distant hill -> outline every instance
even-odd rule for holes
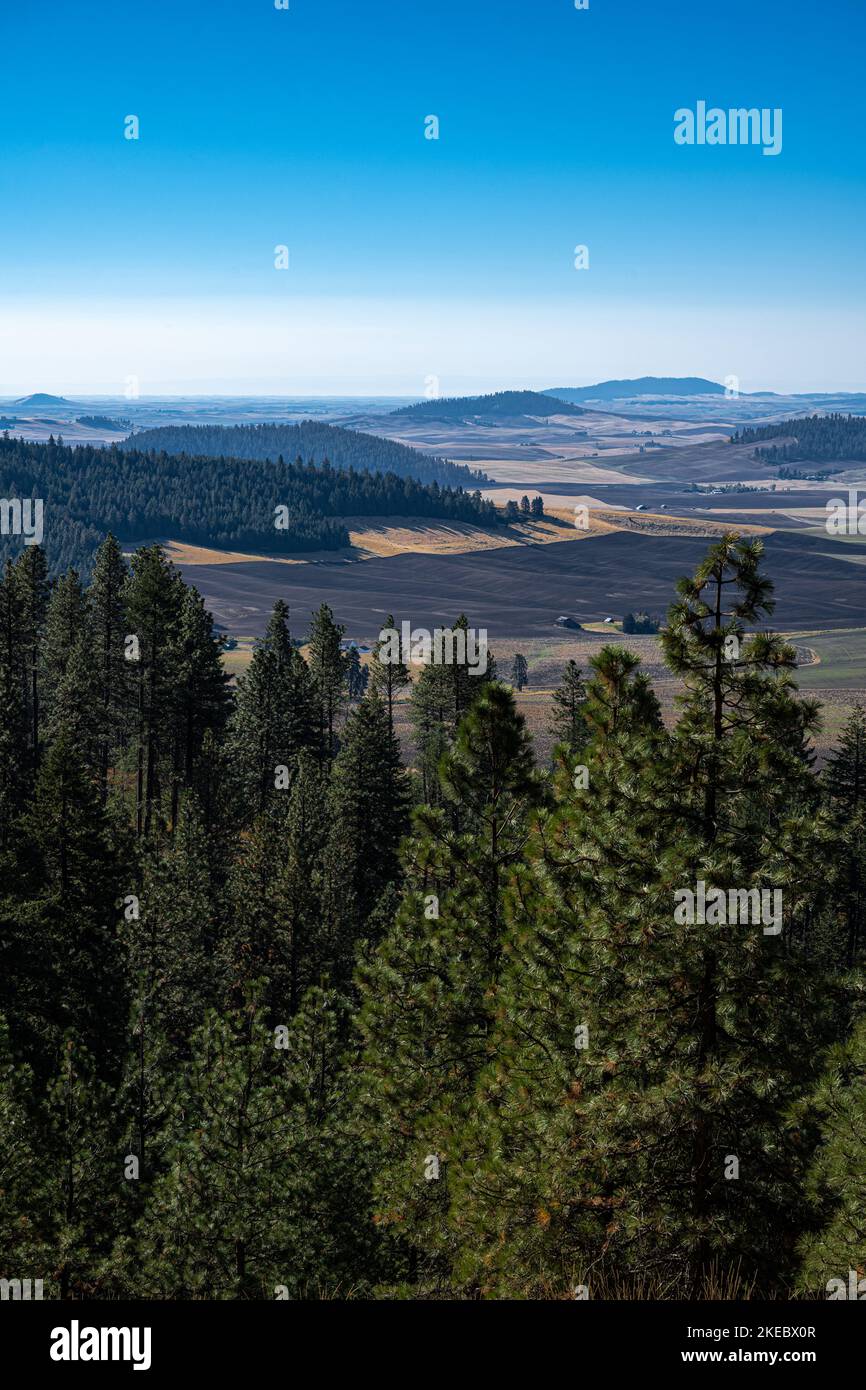
[[[289,463],[299,459],[307,463],[368,472],[388,472],[404,478],[456,488],[475,489],[489,481],[484,474],[443,459],[431,457],[407,446],[379,437],[333,425],[308,420],[297,424],[169,426],[140,431],[119,446],[137,450],[240,459],[276,461],[280,456]]]
[[[559,400],[555,407],[550,404],[551,393],[530,391],[504,391],[479,396],[430,399],[395,410],[389,416],[424,421],[440,421],[452,423],[478,421],[482,422],[529,417],[548,418],[552,415],[580,415],[586,413],[578,407]]]
[[[13,403],[17,406],[34,406],[67,405],[72,404],[65,398],[43,393],[35,393],[19,399]]]
[[[706,379],[694,377],[679,378],[671,377],[652,377],[648,376],[635,379],[610,380],[582,388],[551,388],[543,393],[567,402],[594,401],[628,398],[643,395],[669,395],[678,396],[701,395],[725,395],[725,386]]]

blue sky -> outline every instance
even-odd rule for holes
[[[0,395],[31,389],[117,391],[134,374],[144,394],[175,391],[422,393],[430,376],[444,392],[568,384],[642,373],[738,375],[743,389],[866,389],[863,64],[866,14],[861,0],[728,0],[722,5],[595,0],[578,12],[572,0],[292,0],[286,12],[266,0],[154,0],[135,6],[80,1],[73,6],[8,6],[0,23],[4,67],[0,96]],[[711,105],[782,108],[784,149],[773,159],[754,147],[680,147],[673,141],[674,111],[702,99]],[[139,116],[140,140],[124,140],[124,117]],[[589,246],[590,269],[574,270],[575,245]],[[289,246],[289,270],[274,270],[276,245]],[[423,138],[427,115],[440,118],[439,141]]]

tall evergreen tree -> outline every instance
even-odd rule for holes
[[[528,670],[528,666],[526,658],[523,654],[518,652],[515,655],[512,666],[511,679],[511,683],[518,691],[522,691],[529,681]]]
[[[453,750],[444,757],[441,773],[446,809],[420,808],[415,814],[415,832],[406,850],[409,887],[394,925],[362,973],[362,1030],[365,1039],[370,1116],[376,1113],[385,1155],[376,1185],[380,1224],[394,1229],[409,1246],[423,1281],[449,1279],[459,1235],[449,1223],[448,1194],[453,1175],[473,1159],[463,1146],[463,1128],[478,1074],[489,1060],[496,1008],[496,984],[502,967],[505,928],[504,898],[511,871],[524,852],[528,814],[540,795],[524,721],[515,711],[512,692],[496,683],[487,687],[461,723]]]
[[[854,1296],[863,1299],[856,1286],[866,1275],[866,1175],[862,1159],[866,1145],[866,1020],[861,1016],[848,1040],[832,1049],[819,1086],[802,1111],[805,1125],[817,1116],[821,1129],[821,1142],[809,1175],[809,1190],[817,1227],[803,1240],[800,1286],[807,1295],[852,1297],[850,1271],[854,1271]]]
[[[183,586],[179,573],[167,558],[161,545],[152,545],[136,552],[123,596],[130,630],[126,638],[135,638],[137,646],[131,652],[136,692],[137,749],[136,756],[136,828],[139,836],[150,834],[157,816],[163,818],[162,792],[166,771],[165,760],[172,738],[172,697],[183,600]]]
[[[172,1138],[170,1166],[157,1185],[142,1230],[144,1286],[156,1296],[201,1299],[262,1299],[332,1296],[358,1287],[358,1271],[369,1267],[373,1230],[368,1217],[369,1142],[353,1124],[344,1068],[340,1001],[314,990],[300,1014],[287,1027],[275,1030],[265,1024],[254,1002],[238,1013],[209,1015],[196,1041],[188,1069],[180,1080],[170,1126]]]
[[[281,600],[277,600],[263,640],[257,645],[248,672],[238,681],[237,702],[232,725],[232,755],[243,800],[249,816],[263,812],[274,788],[276,767],[292,768],[300,750],[318,746],[313,693],[308,668],[293,643],[288,626],[288,606]]]
[[[389,614],[386,618],[374,648],[369,668],[371,686],[382,697],[387,709],[390,730],[394,731],[394,706],[400,691],[411,685],[411,677],[403,660],[392,660],[395,641],[399,639],[399,632],[395,624],[393,616]]]
[[[332,610],[327,604],[322,604],[314,614],[309,637],[309,661],[314,703],[317,716],[320,741],[327,760],[332,760],[337,750],[336,725],[346,693],[347,664],[341,645],[345,630],[343,625],[335,623]]]
[[[386,707],[375,690],[349,716],[344,729],[341,749],[334,763],[329,801],[330,834],[326,861],[330,914],[339,925],[339,983],[344,983],[351,974],[355,944],[365,930],[385,891],[396,886],[400,877],[398,846],[408,826],[408,787],[397,740],[390,729]]]
[[[563,742],[571,753],[575,753],[586,740],[588,735],[583,710],[586,698],[586,688],[579,668],[573,659],[568,659],[560,684],[553,692],[553,704],[552,729],[557,740]]]
[[[40,700],[39,661],[40,645],[47,612],[49,593],[46,556],[41,546],[26,546],[15,565],[14,573],[20,599],[23,639],[21,654],[24,674],[24,699],[29,733],[27,747],[29,768],[34,772],[38,769],[40,749]]]
[[[97,551],[88,595],[90,600],[94,649],[98,672],[99,781],[101,798],[106,801],[109,768],[130,727],[132,712],[130,707],[134,670],[126,660],[124,643],[128,628],[125,606],[127,571],[120,544],[110,533]]]

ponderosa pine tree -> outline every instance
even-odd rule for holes
[[[193,787],[196,764],[201,752],[203,739],[207,730],[220,734],[229,715],[228,677],[222,665],[222,643],[215,634],[213,620],[197,590],[185,585],[178,627],[174,687],[174,725],[171,815],[172,827],[177,824],[181,790]]]
[[[806,1297],[863,1297],[856,1287],[866,1276],[866,1173],[862,1159],[866,1148],[866,1020],[861,1015],[849,1039],[831,1050],[820,1084],[803,1109],[804,1123],[818,1119],[822,1139],[809,1174],[809,1187],[816,1228],[802,1241],[799,1286]],[[850,1274],[853,1270],[855,1290],[852,1296]]]
[[[52,1265],[50,1276],[60,1299],[99,1298],[117,1224],[125,1177],[112,1120],[111,1092],[98,1078],[93,1060],[84,1046],[71,1032],[61,1043],[59,1066],[47,1092],[42,1140],[53,1161],[41,1169],[51,1246]]]
[[[27,748],[27,765],[33,774],[38,769],[40,750],[40,697],[39,664],[40,644],[45,623],[49,597],[49,586],[45,554],[40,545],[26,545],[15,565],[14,573],[20,599],[23,639],[21,657],[24,673],[24,702],[29,733]]]
[[[363,698],[369,682],[369,669],[362,664],[358,648],[352,644],[347,654],[346,671],[346,684],[348,700],[352,703],[356,703]]]
[[[265,813],[255,821],[231,870],[227,887],[229,908],[225,935],[220,948],[225,995],[238,1007],[258,983],[257,998],[264,1021],[284,1022],[295,1014],[307,988],[333,975],[338,954],[337,926],[326,906],[325,852],[328,836],[328,778],[321,762],[306,750],[298,755],[292,786],[276,795]]]
[[[309,670],[293,643],[288,625],[289,609],[282,600],[277,600],[263,640],[256,646],[249,669],[238,682],[236,709],[232,723],[231,744],[233,762],[245,809],[250,818],[263,812],[274,791],[277,766],[291,769],[302,748],[317,748],[316,712]]]
[[[48,1262],[51,1255],[44,1185],[40,1177],[45,1168],[44,1155],[40,1155],[32,1115],[34,1084],[32,1072],[26,1064],[15,1062],[6,1023],[0,1014],[0,1279],[48,1279]],[[49,1285],[43,1291],[49,1298],[53,1292]]]
[[[423,799],[429,805],[441,804],[442,794],[438,779],[438,770],[442,757],[453,741],[458,725],[475,700],[496,677],[496,663],[492,653],[487,650],[484,670],[479,664],[471,666],[468,657],[468,642],[465,655],[460,659],[460,643],[466,641],[469,620],[462,614],[451,630],[455,634],[453,660],[439,663],[432,661],[424,665],[412,689],[410,701],[410,716],[415,736],[422,780]]]
[[[349,716],[343,729],[341,747],[333,765],[329,801],[329,838],[326,860],[327,897],[324,910],[338,926],[334,984],[345,988],[352,974],[356,943],[365,934],[386,890],[398,886],[400,875],[398,847],[408,827],[409,790],[398,743],[390,729],[386,707],[374,689]]]
[[[127,872],[125,834],[105,815],[93,777],[69,733],[61,732],[44,756],[31,804],[21,820],[20,885],[21,902],[10,912],[15,961],[12,975],[0,981],[4,1009],[14,1038],[25,1045],[33,1068],[44,1074],[47,1059],[54,1056],[62,1035],[71,1028],[98,1061],[105,1077],[117,1077],[128,1003],[122,956],[117,940],[118,901]]]
[[[130,704],[135,668],[126,660],[124,642],[127,632],[125,597],[128,574],[120,544],[110,533],[97,551],[89,593],[94,650],[98,673],[99,780],[101,799],[106,801],[109,769],[130,728],[133,711]]]
[[[784,919],[767,931],[756,923],[703,923],[698,933],[685,931],[675,958],[693,1014],[687,1085],[679,1078],[678,1123],[691,1152],[681,1157],[679,1178],[689,1172],[688,1200],[678,1235],[694,1281],[704,1279],[715,1258],[736,1259],[767,1277],[792,1259],[791,1238],[779,1238],[785,1212],[796,1206],[803,1165],[792,1145],[783,1158],[778,1145],[786,1107],[810,1085],[828,1017],[821,1007],[821,974],[796,945],[794,922],[814,897],[815,789],[809,777],[808,736],[816,726],[817,703],[798,698],[792,674],[797,654],[777,633],[753,630],[773,611],[772,582],[760,571],[763,543],[728,534],[712,548],[692,579],[682,579],[661,640],[667,663],[686,686],[674,739],[675,785],[681,794],[681,889],[703,881],[725,891],[768,890],[782,894]],[[737,1188],[725,1178],[725,1151],[750,1155]],[[801,1018],[800,1028],[791,1030],[791,1017]]]
[[[597,663],[586,706],[595,738],[581,754],[589,780],[560,776],[556,810],[539,822],[538,838],[512,887],[509,967],[502,978],[497,1055],[482,1077],[470,1118],[477,1169],[464,1168],[451,1198],[467,1232],[460,1272],[491,1292],[564,1297],[573,1284],[636,1289],[641,1281],[669,1297],[706,1292],[719,1266],[767,1289],[783,1285],[792,1268],[794,1225],[809,1147],[787,1108],[807,1088],[826,1033],[827,1010],[816,965],[797,949],[789,926],[815,889],[806,854],[811,826],[802,740],[813,710],[795,701],[787,652],[775,638],[743,631],[770,600],[754,553],[730,540],[714,550],[694,581],[684,581],[669,624],[672,659],[686,683],[683,715],[672,737],[663,732],[645,684],[631,663],[606,656]],[[770,917],[686,922],[675,913],[679,894],[701,883],[735,891],[737,903],[768,888],[782,892],[784,911]],[[719,667],[711,657],[732,636],[740,665]]]
[[[59,578],[51,594],[45,621],[43,640],[41,644],[40,680],[44,690],[43,713],[48,739],[52,738],[57,730],[53,707],[56,693],[63,681],[72,653],[80,643],[88,638],[88,599],[76,570],[71,570]]]
[[[166,1103],[165,1094],[168,1079],[188,1059],[192,1035],[208,1009],[218,1003],[218,970],[214,957],[219,928],[208,842],[195,797],[190,794],[184,800],[175,834],[167,846],[151,850],[145,862],[141,890],[124,897],[122,936],[132,997],[125,1068],[119,1102],[129,1135],[127,1151],[138,1159],[141,1181],[152,1175]]]
[[[586,693],[586,707],[598,711],[598,722],[580,735],[580,767],[566,747],[561,748],[554,780],[555,801],[533,816],[527,854],[515,865],[504,896],[503,965],[490,1006],[495,1022],[486,1065],[480,1070],[467,1105],[463,1145],[475,1157],[451,1180],[451,1222],[461,1233],[452,1275],[459,1284],[487,1296],[569,1297],[614,1238],[625,1184],[636,1160],[632,1133],[619,1134],[607,1111],[628,1128],[628,1108],[618,1111],[609,1083],[639,1039],[626,1037],[621,1008],[632,987],[639,999],[645,953],[653,948],[653,933],[643,922],[649,889],[665,856],[664,806],[667,739],[636,663],[616,660],[616,651],[600,654]]]
[[[346,696],[347,661],[341,645],[345,630],[343,625],[335,623],[332,610],[327,604],[322,604],[313,615],[309,638],[309,667],[314,704],[320,741],[327,762],[332,761],[337,751],[337,721]]]
[[[21,749],[27,745],[28,725],[21,654],[23,639],[23,619],[19,591],[11,561],[6,564],[0,583],[0,853],[4,854],[10,847],[13,823],[24,806],[29,786],[27,771],[20,756]],[[14,874],[14,860],[8,864],[9,871]]]
[[[135,553],[123,597],[130,631],[127,637],[137,638],[137,653],[131,662],[135,687],[137,739],[136,758],[136,827],[138,836],[149,837],[157,817],[163,822],[168,813],[162,804],[162,789],[170,766],[165,763],[173,743],[173,694],[184,587],[178,572],[159,544],[140,549]]]
[[[521,692],[527,684],[529,680],[528,673],[528,666],[526,657],[520,652],[516,653],[512,664],[511,681],[512,686]]]
[[[540,799],[540,784],[533,768],[528,734],[508,688],[495,683],[487,685],[459,726],[454,747],[443,759],[440,774],[446,807],[417,809],[405,854],[409,887],[395,922],[372,959],[363,967],[361,1025],[366,1047],[365,1087],[385,1155],[376,1182],[378,1221],[409,1247],[421,1285],[449,1286],[459,1235],[449,1219],[449,1192],[453,1177],[473,1156],[462,1148],[463,1130],[478,1074],[489,1061],[496,1013],[496,987],[503,961],[504,899],[510,875],[524,852],[529,811]]]
[[[660,706],[646,674],[640,670],[640,661],[637,655],[624,646],[607,645],[589,661],[593,674],[582,711],[584,721],[593,736],[608,736],[661,726]]]
[[[588,737],[586,723],[583,717],[583,708],[586,698],[586,687],[581,675],[581,671],[574,659],[568,659],[560,684],[554,691],[552,696],[554,708],[551,724],[556,741],[564,743],[569,752],[576,753]]]
[[[238,1012],[210,1014],[195,1039],[190,1064],[179,1079],[169,1129],[171,1142],[169,1170],[157,1182],[141,1231],[144,1286],[153,1296],[200,1299],[264,1299],[332,1296],[363,1285],[375,1234],[369,1218],[369,1138],[358,1131],[352,1117],[343,1056],[344,1006],[332,995],[313,990],[295,1019],[273,1028],[265,1022],[253,1001]]]
[[[857,704],[843,727],[838,746],[830,756],[823,770],[822,781],[833,822],[834,853],[830,862],[833,867],[837,902],[844,905],[845,928],[844,961],[849,968],[855,964],[866,936],[864,921],[866,914],[866,712]]]
[[[394,706],[400,691],[411,685],[411,678],[404,661],[383,660],[383,651],[391,652],[394,645],[394,634],[399,634],[392,615],[388,614],[374,648],[369,667],[371,688],[379,693],[387,709],[390,730],[394,731]]]

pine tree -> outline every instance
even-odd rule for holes
[[[27,770],[20,756],[21,749],[26,746],[28,734],[27,712],[24,694],[24,674],[21,655],[23,646],[23,618],[19,591],[11,561],[7,562],[0,586],[0,852],[9,849],[14,820],[24,806],[28,789]],[[8,867],[14,873],[14,863]]]
[[[174,693],[174,735],[171,818],[173,827],[177,822],[181,789],[192,787],[204,736],[208,730],[219,736],[225,726],[229,711],[228,677],[223,668],[221,656],[222,643],[215,635],[213,620],[197,590],[185,585],[178,631]]]
[[[607,645],[590,660],[593,676],[582,713],[591,734],[612,736],[618,733],[661,727],[660,706],[647,677],[640,669],[639,657],[625,647]]]
[[[170,1167],[157,1183],[141,1232],[144,1287],[155,1296],[200,1299],[262,1299],[332,1296],[357,1284],[373,1241],[367,1194],[370,1140],[354,1131],[345,1080],[341,1018],[345,1008],[332,996],[313,990],[300,1014],[285,1029],[266,1026],[254,1002],[238,1013],[209,1015],[194,1044],[191,1062],[180,1082],[170,1122]]]
[[[47,610],[41,658],[41,679],[45,692],[44,707],[49,737],[56,736],[58,720],[54,718],[54,705],[57,693],[63,682],[72,653],[84,641],[89,640],[88,615],[88,601],[78,573],[74,569],[59,578],[52,592]]]
[[[511,683],[518,691],[522,691],[528,684],[528,665],[524,655],[518,652],[515,655],[512,666],[511,679]]]
[[[100,1297],[104,1265],[110,1256],[113,1237],[117,1228],[124,1173],[112,1124],[112,1111],[109,1088],[97,1079],[92,1058],[72,1033],[63,1040],[59,1069],[49,1088],[46,1105],[44,1143],[53,1160],[46,1167],[46,1202],[50,1224],[53,1265],[51,1273],[61,1299]]]
[[[363,934],[385,890],[399,882],[398,845],[408,826],[408,787],[396,737],[390,732],[386,708],[375,690],[351,713],[345,725],[341,749],[334,763],[329,801],[330,832],[327,859],[330,916],[339,923],[338,968],[336,983],[344,985],[351,976],[355,945]]]
[[[103,1076],[117,1075],[128,1006],[122,956],[116,939],[117,904],[128,878],[124,837],[102,808],[96,783],[70,733],[62,731],[44,756],[32,801],[21,821],[22,840],[28,849],[21,856],[22,899],[12,912],[14,949],[10,944],[11,973],[0,978],[0,1002],[16,1038],[20,1038],[34,1067],[40,1072],[65,1032],[71,1028],[98,1061]]]
[[[230,875],[228,887],[228,928],[221,949],[226,992],[236,1005],[259,983],[258,996],[265,1021],[285,1021],[296,1013],[306,988],[333,973],[337,952],[337,930],[326,901],[324,860],[328,834],[327,777],[320,763],[307,751],[298,755],[295,779],[253,824]]]
[[[438,769],[441,759],[453,740],[460,721],[489,683],[496,679],[496,664],[492,653],[486,651],[486,667],[470,666],[467,641],[468,621],[465,615],[461,615],[451,630],[455,634],[454,657],[460,657],[461,643],[465,643],[466,658],[440,664],[432,662],[425,665],[413,687],[410,702],[410,714],[419,756],[424,802],[439,805],[442,795],[438,779]]]
[[[127,634],[127,622],[124,599],[128,575],[121,548],[114,536],[110,533],[97,552],[88,596],[90,601],[94,647],[99,676],[99,693],[97,705],[99,736],[99,780],[102,802],[107,798],[108,774],[113,759],[124,742],[131,721],[132,711],[130,704],[134,667],[125,659],[124,640]]]
[[[309,666],[320,739],[327,760],[331,762],[337,751],[336,724],[345,697],[347,663],[340,645],[346,628],[334,622],[333,613],[328,604],[322,604],[314,614],[309,639]]]
[[[346,679],[348,697],[350,702],[356,703],[363,698],[369,681],[369,671],[361,662],[359,650],[353,644],[347,654]]]
[[[24,699],[29,730],[28,747],[28,764],[33,773],[38,769],[40,749],[40,710],[39,659],[40,645],[48,605],[49,587],[45,554],[41,546],[26,546],[14,567],[15,582],[19,593],[22,620],[23,640],[21,655],[25,678]]]
[[[420,808],[415,814],[415,831],[405,850],[410,883],[397,919],[372,960],[362,968],[362,1030],[366,1045],[366,1084],[371,1116],[380,1128],[385,1157],[376,1184],[379,1222],[412,1246],[423,1288],[431,1278],[449,1280],[458,1233],[449,1227],[448,1194],[453,1172],[473,1159],[462,1147],[462,1131],[477,1076],[488,1060],[496,1009],[496,985],[503,963],[504,898],[511,871],[524,852],[528,814],[540,795],[524,721],[516,712],[511,691],[493,683],[485,689],[461,723],[453,750],[444,757],[441,775],[446,801],[445,809]]]
[[[282,766],[291,769],[302,748],[317,748],[313,691],[307,666],[294,646],[288,627],[288,606],[281,600],[277,600],[263,640],[257,645],[248,671],[238,682],[236,709],[232,723],[232,756],[245,807],[250,817],[263,812],[275,787],[276,768]]]
[[[857,704],[843,728],[839,745],[830,756],[824,769],[822,779],[834,824],[835,852],[832,860],[837,898],[844,904],[845,928],[844,960],[851,967],[857,959],[864,936],[864,915],[866,911],[866,764],[866,712]]]
[[[557,740],[563,742],[571,753],[577,752],[588,736],[587,726],[583,714],[583,709],[586,699],[586,688],[579,668],[573,659],[568,659],[561,682],[553,694],[554,709],[552,719],[552,729]]]
[[[634,664],[605,655],[597,663],[586,701],[592,740],[580,753],[588,776],[573,782],[567,761],[558,777],[557,808],[540,822],[527,867],[518,869],[509,900],[509,965],[502,978],[495,1056],[479,1080],[467,1127],[476,1161],[452,1188],[452,1209],[465,1229],[462,1274],[501,1294],[563,1296],[578,1282],[604,1289],[607,1278],[634,1288],[649,1278],[657,1294],[692,1297],[711,1286],[714,1270],[777,1289],[791,1273],[808,1144],[787,1110],[806,1093],[834,1011],[816,962],[800,945],[798,924],[816,891],[808,857],[818,844],[802,742],[813,708],[796,700],[785,646],[766,633],[747,638],[742,627],[770,600],[755,555],[730,542],[714,548],[694,580],[683,581],[668,627],[672,658],[686,682],[681,721],[668,737]],[[701,883],[738,894],[780,891],[783,911],[766,932],[764,916],[685,922],[674,905]],[[710,656],[732,635],[739,639],[737,665],[720,669]]]
[[[136,829],[139,836],[150,836],[156,817],[163,818],[162,795],[166,753],[172,741],[172,693],[183,600],[183,585],[178,572],[167,558],[161,546],[155,545],[139,549],[133,558],[131,573],[123,594],[130,631],[127,637],[136,638],[137,648],[132,663],[136,688],[137,759],[136,774]]]
[[[165,1111],[166,1081],[189,1056],[192,1036],[208,1009],[218,1002],[218,971],[214,956],[219,931],[207,839],[196,800],[191,794],[183,802],[176,833],[168,846],[152,850],[145,864],[141,891],[125,899],[123,941],[132,994],[127,1055],[120,1104],[127,1123],[127,1152],[138,1158],[140,1179],[150,1177],[160,1142],[160,1130]]]
[[[866,1276],[866,1177],[862,1159],[866,1144],[866,1020],[861,1016],[848,1040],[832,1049],[819,1086],[803,1111],[806,1123],[818,1117],[821,1143],[809,1175],[809,1191],[817,1228],[804,1239],[801,1252],[800,1286],[806,1296],[834,1296],[830,1280],[842,1281],[835,1285],[835,1297],[851,1298],[850,1271],[854,1271],[854,1296],[862,1299],[855,1286]]]
[[[387,708],[390,731],[394,731],[394,705],[400,691],[411,685],[411,678],[404,661],[391,659],[395,643],[399,636],[393,616],[389,614],[384,623],[374,648],[369,668],[371,686],[382,698]],[[390,658],[384,660],[385,654]]]
[[[30,1067],[15,1062],[5,1021],[0,1015],[0,1253],[0,1279],[47,1279],[49,1253],[43,1170],[31,1113],[34,1084]],[[45,1288],[46,1295],[51,1296],[51,1288]]]

